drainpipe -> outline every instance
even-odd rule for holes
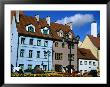
[[[18,53],[19,47],[19,37],[20,37],[18,33],[18,38],[17,49],[17,55],[16,64],[16,68],[18,64],[18,55],[19,51]]]

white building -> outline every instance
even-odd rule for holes
[[[100,61],[99,63],[100,57],[100,34],[97,34],[97,22],[95,21],[94,20],[91,24],[91,35],[86,35],[85,39],[84,40],[80,46],[79,47],[81,48],[90,49],[90,50],[95,57],[96,59],[97,57],[98,63],[98,69],[100,69],[99,65],[100,67]]]
[[[98,60],[97,59],[92,53],[89,49],[82,48],[78,48],[78,64],[79,68],[78,66],[78,71],[82,72],[82,73],[91,71],[92,70],[97,70],[98,66]]]
[[[38,67],[42,68],[44,70],[52,70],[52,45],[53,43],[51,34],[49,26],[50,26],[50,19],[46,20],[39,19],[39,16],[31,17],[23,15],[25,14],[20,14],[19,11],[15,11],[12,16],[11,27],[11,63],[12,65],[17,67],[20,66],[24,69],[22,70],[29,69],[33,69],[35,66]]]

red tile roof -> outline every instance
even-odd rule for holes
[[[39,22],[37,22],[36,18],[31,16],[27,16],[23,14],[20,14],[20,21],[21,22],[17,23],[17,29],[19,30],[17,30],[19,34],[27,35],[31,35],[32,36],[44,38],[53,39],[61,40],[61,37],[58,36],[57,31],[58,30],[62,30],[64,33],[64,35],[67,33],[71,32],[72,34],[72,32],[69,26],[68,25],[64,25],[56,23],[50,23],[50,26],[48,25],[45,19],[39,19]],[[25,26],[29,24],[31,24],[35,26],[35,32],[34,33],[28,32],[27,32],[25,27],[27,27]],[[41,29],[44,27],[49,27],[50,31],[49,35],[45,35],[41,33]]]
[[[100,49],[100,37],[94,37],[90,35],[88,35],[88,36],[93,44],[94,44],[94,46]]]
[[[82,48],[78,48],[77,53],[78,59],[82,59],[93,60],[98,60],[96,58],[89,49]]]

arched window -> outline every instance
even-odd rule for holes
[[[26,31],[31,32],[35,32],[35,26],[34,26],[31,24],[26,26]]]
[[[72,33],[70,32],[68,34],[70,39],[71,37],[72,39]]]
[[[55,47],[58,47],[58,42],[55,42]]]
[[[29,26],[28,29],[29,32],[34,32],[34,28],[31,26]]]
[[[62,37],[63,37],[63,31],[61,29],[59,32],[59,36]]]

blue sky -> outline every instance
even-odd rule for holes
[[[91,22],[95,20],[97,22],[98,30],[97,30],[99,34],[100,30],[100,11],[24,11],[24,14],[28,16],[36,16],[34,15],[39,14],[39,17],[42,18],[47,18],[45,17],[50,16],[51,18],[51,22],[55,22],[60,23],[62,24],[66,22],[66,23],[71,22],[72,22],[73,28],[72,26],[73,30],[73,31],[75,35],[79,35],[80,36],[80,40],[83,41],[86,35],[89,34],[90,34],[91,28]]]

